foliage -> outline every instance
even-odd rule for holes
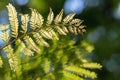
[[[31,79],[38,80],[82,80],[86,78],[88,78],[95,79],[97,76],[95,72],[90,70],[93,69],[100,69],[101,65],[97,63],[91,62],[90,60],[86,59],[86,55],[88,55],[94,49],[92,45],[91,45],[85,41],[82,41],[81,44],[76,46],[74,40],[70,40],[68,36],[67,37],[64,36],[68,35],[75,34],[75,35],[82,34],[85,32],[85,26],[80,24],[84,21],[78,19],[74,19],[72,18],[76,15],[74,13],[67,15],[62,21],[63,11],[62,9],[59,14],[54,18],[54,14],[51,8],[46,21],[45,23],[44,20],[37,10],[33,9],[31,9],[31,17],[27,14],[17,14],[17,12],[14,7],[10,4],[6,7],[8,8],[9,20],[10,24],[5,24],[1,25],[2,33],[3,31],[2,40],[6,43],[0,48],[1,52],[0,65],[3,69],[3,73],[2,79],[11,80],[25,80],[23,79],[29,80],[33,80]],[[18,16],[20,16],[20,20],[19,21]]]

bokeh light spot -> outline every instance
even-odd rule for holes
[[[116,19],[120,19],[120,3],[119,3],[117,8],[116,8],[114,12],[114,16]]]
[[[85,7],[84,2],[84,0],[67,0],[64,5],[64,9],[66,14],[73,13],[79,14],[83,11]]]
[[[29,0],[16,0],[16,3],[21,6],[26,5],[27,4]]]

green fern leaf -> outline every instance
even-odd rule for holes
[[[17,54],[18,55],[22,52],[25,47],[24,43],[19,39],[15,42],[15,46],[13,46],[17,49],[14,50],[14,54]]]
[[[37,44],[41,46],[42,44],[42,46],[46,46],[49,47],[49,44],[41,37],[39,33],[37,33],[32,36],[34,37]]]
[[[84,31],[83,28],[81,29],[80,24],[81,24],[80,21],[82,21],[78,19],[72,20],[75,14],[71,14],[69,15],[65,18],[64,19],[62,23],[63,10],[63,8],[60,12],[55,18],[54,20],[54,24],[50,26],[48,26],[44,28],[41,28],[44,26],[42,25],[44,20],[42,16],[41,17],[41,13],[40,15],[37,10],[33,9],[31,9],[32,13],[31,12],[30,22],[31,26],[30,24],[31,30],[30,29],[28,33],[27,31],[28,31],[27,27],[28,27],[29,18],[28,14],[24,15],[21,15],[22,24],[21,26],[22,30],[19,31],[24,33],[25,34],[19,37],[17,37],[22,39],[23,37],[25,40],[26,36],[32,35],[30,34],[34,34],[33,35],[37,33],[41,34],[39,36],[49,39],[57,39],[58,41],[58,38],[55,31],[56,31],[60,34],[63,35],[67,35],[67,33],[72,32],[70,33],[78,34],[78,32],[80,32]],[[10,16],[10,21],[12,21],[11,19],[14,18],[15,18],[15,20],[18,24],[17,16],[17,12],[15,10],[15,8],[10,4],[6,7],[8,7],[9,14]],[[46,24],[46,25],[50,24],[49,25],[53,22],[54,14],[52,11],[52,9],[50,9],[50,12],[49,12]],[[15,31],[19,29],[17,29],[18,28],[18,25],[17,26],[17,27],[11,27],[10,28],[12,32],[12,35],[16,33],[17,33],[18,36],[18,31]],[[40,50],[35,45],[34,43],[34,47],[32,47],[33,45],[32,43],[31,48],[31,49],[35,47],[37,49],[34,49],[34,51],[36,50]],[[48,44],[44,41],[42,40],[44,39],[41,39],[44,44],[48,46]],[[68,23],[70,20],[71,22],[71,19],[74,24]],[[9,44],[11,44],[15,42],[15,41],[19,39],[15,39],[12,43]],[[30,36],[30,40],[28,40],[34,42]],[[10,12],[11,8],[15,11]],[[14,12],[16,12],[16,13],[14,14],[11,13]],[[36,37],[37,41],[38,43],[38,40]],[[7,43],[6,47],[8,45]],[[27,45],[27,40],[26,43]],[[14,28],[15,28],[16,28],[15,30]],[[80,28],[81,30],[79,30]],[[77,27],[78,26],[80,27]]]
[[[15,7],[14,7],[10,4],[7,5],[8,12],[9,14],[8,13],[9,17],[10,24],[11,30],[11,36],[15,38],[17,38],[18,34],[18,24],[17,13],[15,9]]]
[[[84,20],[77,19],[73,19],[70,23],[71,25],[80,26],[83,21]],[[82,27],[81,29],[85,27],[86,26]]]
[[[63,73],[64,77],[68,79],[69,80],[84,80],[84,79],[74,74],[69,72],[63,71]]]
[[[15,51],[15,55],[16,54],[20,55],[18,54],[22,53],[26,56],[33,56],[34,54],[34,53],[30,48],[29,50],[29,46],[25,45],[25,43],[24,43],[19,39],[18,39],[15,44],[16,44],[17,47]]]
[[[9,31],[9,25],[1,25],[0,29],[1,29],[3,33],[2,34],[1,38],[4,42],[8,42],[9,40],[9,33],[10,29]]]
[[[68,29],[66,28],[68,27],[62,26],[62,29],[65,33],[69,33]]]
[[[71,26],[68,27],[68,28],[71,33],[74,33],[73,27]]]
[[[12,53],[8,53],[10,54],[7,54],[8,59],[11,70],[16,71],[18,70],[18,60],[16,56]]]
[[[74,13],[67,15],[63,20],[64,23],[68,23],[71,19],[72,20],[75,15]]]
[[[36,51],[34,52],[39,52],[41,50],[39,48],[32,39],[33,38],[31,38],[28,36],[27,35],[24,39],[26,43],[26,45],[27,45],[29,49]]]
[[[64,33],[64,30],[58,26],[56,26],[56,28],[59,34],[63,35],[67,35],[65,31]]]
[[[31,8],[32,13],[31,14],[30,23],[31,25],[31,29],[35,30],[38,25],[37,24],[37,17],[36,10],[32,9]]]
[[[3,64],[2,58],[0,56],[0,68],[2,68]]]
[[[54,21],[56,25],[57,24],[60,23],[62,20],[63,12],[63,8],[57,16],[56,16]]]
[[[23,53],[27,56],[34,56],[34,52],[32,51],[28,48],[24,48],[23,51]]]
[[[9,44],[8,46],[4,48],[4,51],[7,52],[8,61],[10,66],[11,70],[16,71],[18,68],[18,61],[16,57],[13,53],[13,50]]]
[[[29,17],[26,13],[26,15],[22,15],[21,13],[21,19],[22,23],[21,27],[23,31],[21,32],[26,33],[27,31],[29,19]]]
[[[84,64],[80,65],[81,67],[91,69],[101,69],[102,67],[100,64],[96,63],[82,63]]]
[[[36,53],[39,53],[41,49],[40,50],[40,46],[45,46],[49,47],[50,46],[47,42],[46,39],[50,39],[54,40],[54,39],[58,40],[59,39],[58,36],[59,34],[61,35],[67,35],[67,33],[71,33],[70,32],[74,34],[78,34],[80,31],[80,34],[83,33],[84,29],[83,25],[81,25],[82,21],[78,19],[74,19],[73,21],[73,16],[74,18],[75,14],[70,14],[67,16],[62,20],[63,14],[63,8],[60,12],[54,19],[54,14],[51,8],[50,7],[50,11],[48,15],[46,23],[44,23],[44,20],[42,16],[37,10],[33,9],[31,9],[31,16],[28,16],[28,14],[22,15],[24,14],[19,15],[21,16],[21,20],[22,24],[21,24],[18,32],[18,24],[17,13],[14,7],[10,4],[7,6],[9,14],[10,26],[6,31],[5,29],[3,33],[4,39],[4,41],[8,42],[5,46],[1,47],[0,50],[4,49],[4,51],[11,55],[14,53],[18,55],[19,53],[23,53],[27,56],[33,56],[35,52]],[[8,30],[9,31],[12,33],[9,35],[16,39],[9,38]],[[9,62],[11,61],[10,65],[11,64],[13,63],[12,60],[14,60],[14,57],[9,57],[11,58]],[[30,28],[28,31],[28,23],[30,23]],[[17,43],[21,43],[22,44],[17,44]],[[22,31],[22,36],[21,34]],[[29,19],[30,17],[30,21]],[[60,33],[58,34],[56,33]],[[44,24],[46,25],[43,25]],[[20,47],[17,47],[18,46]],[[12,69],[13,71],[13,68]]]
[[[3,49],[6,53],[8,53],[12,54],[13,52],[13,48],[12,50],[11,45],[9,45]]]
[[[52,28],[48,27],[50,28],[47,28],[47,31],[50,36],[52,36],[52,40],[53,39],[59,40],[59,39],[55,32]]]
[[[50,7],[50,11],[47,18],[47,25],[50,25],[52,23],[54,16],[54,14],[51,8]]]
[[[48,39],[52,39],[52,36],[45,30],[41,29],[39,32],[42,36]]]
[[[43,22],[44,20],[42,16],[41,17],[41,13],[40,15],[37,10],[33,9],[31,9],[32,12],[30,20],[31,28],[32,30],[36,30],[34,29],[42,27]]]
[[[76,74],[87,78],[88,77],[93,79],[97,78],[97,75],[95,73],[85,69],[79,67],[73,66],[68,66],[63,70],[74,73]]]

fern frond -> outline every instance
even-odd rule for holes
[[[37,10],[33,9],[31,9],[32,13],[31,14],[30,22],[31,26],[31,29],[34,30],[37,28],[43,27],[42,26],[44,20],[42,16],[41,17],[41,13],[40,15]]]
[[[96,73],[90,71],[79,67],[73,66],[68,66],[63,69],[66,71],[71,72],[80,76],[82,76],[88,78],[93,78],[91,79],[97,78],[97,77]]]
[[[68,31],[67,27],[63,26],[62,27],[62,28],[65,33],[69,33],[69,31]]]
[[[63,22],[62,20],[63,12],[63,8],[60,12],[55,18],[56,19],[52,19],[54,18],[54,14],[51,8],[47,18],[46,26],[47,27],[43,28],[43,22],[44,20],[42,16],[41,17],[41,13],[40,15],[37,10],[33,9],[31,9],[32,13],[31,14],[30,21],[29,22],[29,17],[28,14],[24,15],[21,15],[22,25],[21,24],[22,30],[20,30],[21,33],[21,31],[25,33],[25,34],[17,38],[24,38],[25,40],[25,37],[30,35],[33,34],[33,35],[37,33],[41,34],[39,36],[49,39],[55,39],[55,37],[58,41],[58,38],[55,31],[56,31],[60,34],[63,35],[67,35],[67,33],[72,32],[70,33],[78,34],[80,31],[80,34],[85,31],[83,29],[84,27],[81,28],[81,25],[82,21],[78,19],[73,20],[73,18],[75,15],[76,14],[71,14],[67,16],[63,19]],[[17,13],[14,7],[10,4],[7,6],[9,13],[10,17],[9,21],[10,19],[10,23],[11,27],[10,28],[12,32],[12,36],[14,37],[18,37],[16,36],[20,33],[16,30],[18,30],[18,26]],[[30,26],[31,30],[30,29],[28,33],[27,31],[28,31],[27,27],[28,27],[27,23],[30,22]],[[44,41],[41,39],[44,44],[48,46],[48,44]],[[10,44],[14,43],[17,39],[12,42]],[[30,38],[32,40],[29,40],[34,42],[30,36]],[[36,50],[38,50],[37,46],[36,45]],[[53,22],[55,24],[50,24]],[[13,17],[15,19],[13,20],[12,21]],[[9,11],[11,10],[13,9],[13,11]],[[9,45],[8,43],[6,46]],[[14,13],[14,14],[11,13],[15,12]],[[69,22],[72,21],[72,23]],[[17,34],[17,35],[15,34],[16,32]],[[35,43],[34,46],[35,48]],[[5,47],[1,48],[2,49]],[[14,20],[14,23],[14,24],[13,23]],[[15,25],[13,26],[11,25],[13,25]]]
[[[74,46],[75,42],[75,41],[68,42],[68,44],[67,44],[65,39],[60,39],[60,40],[57,45],[57,40],[59,40],[59,35],[66,35],[70,33],[75,34],[75,35],[82,34],[86,31],[84,25],[82,25],[83,20],[77,19],[73,19],[75,15],[74,13],[67,15],[64,19],[63,16],[63,9],[60,11],[58,15],[54,18],[54,14],[51,8],[47,17],[47,21],[44,21],[44,19],[40,13],[36,10],[35,9],[31,9],[31,15],[25,14],[21,14],[21,20],[18,21],[17,17],[17,13],[14,7],[10,4],[6,7],[8,8],[10,25],[1,25],[4,27],[1,27],[3,32],[2,37],[3,41],[7,43],[1,47],[0,51],[3,50],[7,55],[7,57],[9,64],[11,70],[15,71],[16,77],[20,77],[25,74],[27,74],[23,72],[27,72],[29,71],[31,72],[39,69],[36,74],[34,75],[34,73],[30,73],[30,77],[32,74],[34,77],[34,79],[50,80],[56,80],[54,79],[65,80],[83,80],[86,78],[90,78],[95,79],[97,76],[95,72],[90,71],[90,69],[100,69],[101,65],[97,63],[89,63],[89,61],[84,58],[83,60],[84,54],[80,54],[80,49],[76,46]],[[83,52],[86,53],[90,52],[95,48],[91,45],[90,45],[83,41],[80,48],[84,48]],[[3,63],[1,58],[3,58],[4,57],[0,56],[0,67],[2,67]],[[19,24],[20,27],[18,32],[18,24],[19,22],[23,24]],[[53,47],[49,47],[51,44],[53,44]],[[46,48],[47,46],[50,50],[46,50]],[[53,42],[50,42],[50,40],[49,39],[53,40]],[[35,53],[35,57],[31,57],[29,56],[34,56]],[[25,54],[23,55],[21,57],[21,54]],[[46,46],[45,49],[43,46]],[[76,65],[74,67],[73,63],[74,64]],[[49,41],[50,43],[49,45],[48,43]],[[34,63],[34,66],[30,66],[33,65]],[[8,33],[11,32],[10,34]],[[64,42],[66,43],[61,43]],[[66,55],[65,53],[66,50]],[[47,54],[50,53],[52,54]],[[25,57],[28,56],[27,58]],[[33,79],[33,78],[29,78],[32,79]]]
[[[61,28],[58,26],[56,26],[56,28],[59,34],[63,35],[67,35],[65,31]]]
[[[56,25],[57,24],[60,23],[62,20],[63,12],[63,8],[57,16],[56,16],[54,21]]]
[[[65,77],[66,78],[69,80],[84,80],[84,79],[80,77],[75,74],[65,71],[63,71],[63,74]]]
[[[2,31],[3,32],[1,38],[4,42],[8,42],[9,40],[9,33],[10,29],[9,31],[9,25],[2,25],[0,28]]]
[[[39,52],[40,50],[38,46],[37,46],[33,40],[33,39],[28,36],[27,35],[24,39],[26,43],[26,46],[28,46],[28,48],[36,52]]]
[[[28,14],[22,15],[24,14],[19,15],[21,16],[21,21],[19,22],[23,22],[22,23],[21,27],[18,32],[18,24],[17,13],[14,7],[10,4],[7,6],[9,14],[10,27],[7,29],[12,33],[9,35],[16,39],[13,39],[9,38],[9,36],[7,30],[4,31],[4,34],[8,36],[2,36],[6,37],[6,41],[8,41],[8,43],[4,46],[0,48],[0,50],[4,49],[5,51],[5,52],[13,54],[14,53],[13,48],[15,48],[16,43],[19,39],[21,41],[22,45],[23,45],[21,49],[17,49],[20,50],[21,50],[20,53],[22,52],[26,55],[28,56],[32,56],[34,53],[38,53],[40,52],[40,48],[38,47],[42,46],[40,45],[49,47],[49,45],[45,39],[59,39],[57,34],[55,33],[59,33],[61,35],[67,35],[67,33],[72,33],[77,34],[81,31],[80,35],[82,33],[84,28],[82,24],[81,26],[82,20],[76,19],[73,20],[73,16],[74,18],[75,14],[70,14],[63,19],[63,8],[60,12],[54,19],[54,14],[51,8],[50,7],[50,11],[48,15],[46,23],[45,23],[43,18],[41,14],[36,10],[35,9],[31,9],[31,16],[28,16]],[[28,23],[30,23],[30,28],[28,31]],[[21,32],[25,34],[21,35]],[[15,44],[13,46],[12,43],[13,45],[13,43]],[[45,25],[42,24],[44,23]],[[11,48],[11,44],[12,46],[12,47]],[[30,21],[29,19],[30,17]],[[5,39],[3,40],[5,41]]]
[[[2,58],[0,56],[0,68],[2,68],[3,64]]]
[[[11,30],[11,36],[15,38],[17,38],[18,34],[18,24],[17,13],[15,7],[14,7],[9,3],[7,6],[8,11],[9,15],[8,13],[9,17],[10,24]]]
[[[46,46],[49,47],[49,44],[43,39],[39,33],[37,33],[32,36],[34,37],[37,44],[41,46],[42,44],[42,46]]]
[[[29,17],[26,13],[25,15],[21,14],[21,19],[22,23],[21,27],[23,31],[20,32],[26,33],[28,28]]]
[[[78,26],[82,24],[81,23],[84,21],[79,19],[78,19],[74,19],[69,23],[72,25]],[[84,25],[83,28],[85,27]],[[82,28],[81,27],[81,29],[82,29]]]
[[[25,48],[24,47],[23,52],[26,56],[34,56],[34,52],[27,48]]]
[[[39,32],[42,36],[48,39],[52,39],[52,36],[45,30],[41,29]]]
[[[51,38],[54,39],[59,40],[59,39],[55,32],[52,28],[50,28],[50,27],[46,29],[49,35],[53,37]]]
[[[100,64],[96,63],[84,63],[79,66],[81,67],[91,69],[101,69],[102,67]]]
[[[15,46],[13,46],[17,49],[14,50],[14,54],[17,54],[19,56],[22,52],[25,47],[24,43],[19,39],[15,42]]]
[[[51,8],[50,7],[50,11],[47,18],[47,23],[45,24],[49,26],[50,25],[51,25],[52,22],[54,18],[54,14]]]
[[[3,51],[7,52],[7,56],[8,60],[11,70],[16,71],[18,68],[18,62],[16,57],[14,53],[13,55],[13,50],[11,46],[12,45],[9,45],[3,49],[5,50]]]
[[[9,45],[3,49],[6,53],[8,53],[12,54],[13,52],[13,47],[12,49],[11,45]]]
[[[76,14],[72,13],[68,15],[63,19],[63,20],[64,23],[68,23],[71,19],[72,20],[75,15]]]
[[[34,29],[32,30],[36,29],[37,23],[37,17],[36,10],[32,9],[31,8],[32,13],[31,14],[30,22],[31,26],[31,29]]]
[[[30,46],[26,46],[28,45],[24,43],[19,39],[18,39],[15,44],[17,45],[14,47],[17,47],[15,51],[15,55],[16,54],[20,55],[18,54],[22,53],[26,56],[33,56],[34,54],[34,53],[31,49],[27,48]]]
[[[18,60],[16,56],[14,55],[16,54],[10,53],[8,54],[7,55],[8,59],[11,70],[16,71],[18,70]]]

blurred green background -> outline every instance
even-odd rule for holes
[[[75,36],[76,40],[79,41],[82,39],[86,40],[91,43],[94,44],[95,48],[95,49],[91,55],[90,54],[91,59],[92,59],[97,62],[102,64],[103,66],[102,71],[101,69],[98,73],[98,79],[96,80],[120,80],[120,36],[120,1],[118,0],[0,0],[0,24],[7,24],[8,22],[8,16],[6,8],[6,6],[8,3],[12,3],[16,8],[18,11],[19,12],[24,14],[26,13],[30,13],[29,7],[30,8],[34,8],[38,10],[44,17],[46,17],[49,11],[49,9],[51,6],[56,16],[63,7],[65,14],[73,13],[73,12],[77,14],[75,17],[84,20],[84,22],[83,24],[87,26],[86,30],[88,31],[82,36],[82,38],[78,36]],[[1,40],[0,43],[1,46],[3,44]]]

